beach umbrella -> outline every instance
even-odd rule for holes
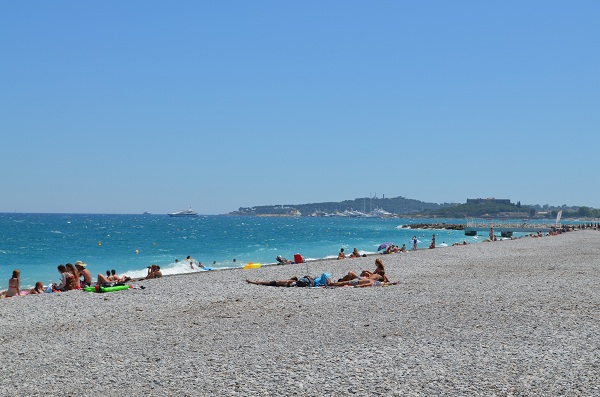
[[[393,242],[387,242],[382,244],[378,247],[378,251],[380,251],[386,249],[394,244]]]

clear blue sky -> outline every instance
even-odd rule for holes
[[[204,214],[226,213],[242,206],[337,201],[372,195],[401,196],[431,202],[465,202],[466,198],[487,197],[507,198],[524,204],[581,205],[600,208],[598,172],[600,165],[600,1],[179,1],[144,1],[5,1],[0,4],[0,212],[164,213],[191,207]]]

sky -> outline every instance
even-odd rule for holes
[[[600,2],[596,1],[327,1],[51,1],[0,2],[0,212],[117,213],[165,213],[191,207],[202,214],[222,214],[248,206],[328,202],[367,197],[405,197],[434,203],[465,202],[467,198],[489,197],[506,198],[526,204],[600,207],[598,178],[600,137]]]

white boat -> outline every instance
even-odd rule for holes
[[[392,217],[393,215],[393,214],[382,209],[378,208],[375,209],[369,213],[370,216],[377,217],[385,218]]]
[[[171,217],[198,217],[199,215],[198,213],[194,211],[190,208],[191,209],[177,211],[177,212],[167,214]]]

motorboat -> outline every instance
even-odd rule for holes
[[[388,218],[393,216],[393,214],[380,208],[376,208],[369,213],[369,215],[373,217]]]
[[[198,213],[194,211],[190,208],[191,209],[176,211],[178,212],[169,213],[168,215],[171,217],[198,217],[199,215]]]

